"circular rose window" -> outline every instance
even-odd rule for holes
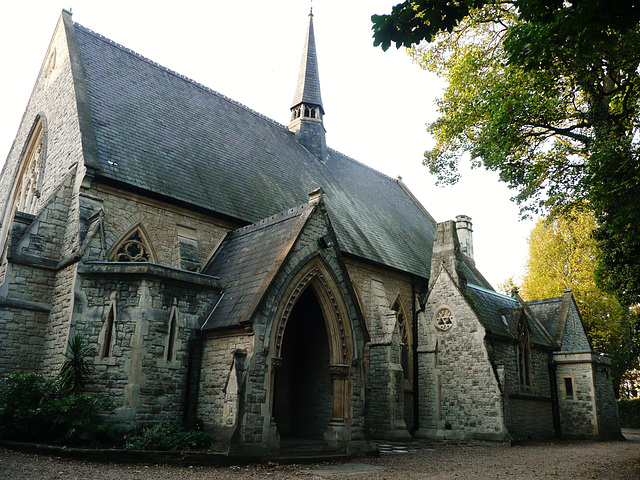
[[[443,331],[447,331],[452,328],[453,324],[453,314],[450,309],[446,308],[442,308],[436,313],[435,320],[435,325],[438,330]]]

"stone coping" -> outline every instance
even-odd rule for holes
[[[607,365],[611,365],[611,361],[609,355],[599,353],[592,351],[585,351],[581,352],[554,352],[553,357],[553,362],[557,364],[594,363]]]
[[[78,269],[78,273],[85,275],[121,275],[130,276],[135,275],[160,278],[159,279],[211,288],[220,290],[221,286],[218,278],[213,276],[203,274],[152,263],[140,262],[84,262],[79,264]]]

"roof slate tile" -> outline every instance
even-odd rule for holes
[[[399,182],[331,149],[324,164],[296,141],[295,136],[282,125],[241,105],[218,93],[165,68],[75,23],[100,168],[95,178],[114,181],[249,223],[307,201],[307,193],[318,187],[324,188],[326,205],[343,252],[427,278],[429,271],[435,224],[406,193]]]

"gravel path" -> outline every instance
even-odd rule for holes
[[[640,480],[640,431],[625,432],[627,442],[551,442],[512,447],[489,444],[449,445],[423,445],[412,453],[400,454],[384,454],[379,458],[358,459],[346,464],[293,465],[281,466],[277,464],[223,467],[185,467],[162,465],[101,464],[23,453],[0,449],[0,480],[148,480],[152,479],[175,480],[234,479],[255,478],[286,479],[295,478],[310,479],[346,478],[350,480],[371,479],[492,479],[503,478],[524,479],[601,479]]]

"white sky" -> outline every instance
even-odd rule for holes
[[[14,2],[5,9],[0,35],[2,71],[0,78],[0,166],[6,159],[62,8],[72,9],[75,21],[165,66],[197,81],[283,124],[288,124],[290,103],[294,91],[308,18],[309,0],[169,1],[24,0]],[[389,12],[399,0],[315,0],[314,5],[314,24],[328,145],[395,178],[398,174],[437,221],[452,219],[460,213],[473,218],[475,260],[480,270],[494,286],[511,276],[520,276],[527,256],[526,239],[534,223],[518,221],[518,207],[509,199],[514,194],[492,174],[483,170],[465,171],[462,181],[454,187],[436,188],[435,180],[421,164],[423,151],[434,144],[425,131],[425,123],[436,118],[435,98],[441,94],[442,82],[412,63],[403,50],[383,51],[372,44],[370,15]]]

